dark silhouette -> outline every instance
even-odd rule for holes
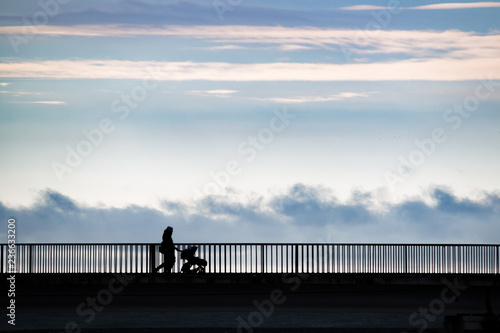
[[[198,257],[193,256],[197,250],[198,246],[189,246],[188,248],[181,251],[181,259],[187,260],[187,262],[183,264],[181,271],[184,273],[204,273],[207,265],[207,261]],[[198,267],[191,269],[192,265],[197,265]]]
[[[164,273],[171,273],[171,269],[173,268],[176,258],[175,257],[175,250],[180,251],[179,249],[174,246],[172,238],[173,229],[170,225],[164,230],[162,238],[162,242],[160,246],[160,253],[162,253],[164,258],[164,262],[162,264],[155,268],[155,273],[159,271],[162,268],[164,268]]]

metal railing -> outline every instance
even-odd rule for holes
[[[191,245],[199,246],[196,255],[208,261],[206,273],[373,273],[430,274],[434,273],[477,274],[500,274],[500,245],[400,244],[320,244],[246,243],[242,244],[224,243],[179,244],[175,245],[181,249]],[[141,243],[143,244],[16,244],[14,252],[6,243],[0,246],[0,265],[1,273],[15,272],[20,273],[149,273],[164,260],[159,251],[159,244]],[[178,253],[173,272],[179,272],[183,262]]]

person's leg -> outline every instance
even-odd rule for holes
[[[165,264],[165,268],[164,272],[167,273],[171,273],[171,271],[175,263],[175,259],[169,259],[171,260],[167,260],[164,264]]]
[[[165,262],[159,265],[159,266],[155,268],[154,272],[158,272],[161,268],[165,268],[166,267],[166,263]]]

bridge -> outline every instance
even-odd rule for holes
[[[153,274],[154,268],[164,261],[158,244],[147,243],[107,244],[69,244],[17,244],[12,248],[5,244],[0,246],[0,274],[14,282],[16,310],[18,328],[43,332],[112,332],[113,327],[123,332],[158,332],[166,328],[171,332],[209,331],[214,332],[259,332],[302,331],[321,332],[334,330],[341,332],[500,332],[500,244],[374,244],[220,243],[176,244],[181,250],[193,245],[199,247],[196,255],[208,261],[205,274],[180,274],[183,262],[178,254],[172,274]]]

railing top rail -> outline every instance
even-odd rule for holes
[[[186,245],[190,244],[201,245],[222,245],[226,246],[231,245],[244,245],[248,246],[255,245],[267,245],[290,246],[300,245],[309,246],[333,245],[342,246],[428,246],[473,246],[477,247],[500,246],[500,244],[467,244],[445,243],[251,243],[253,242],[245,243],[230,242],[225,243],[209,242],[200,243],[198,242],[173,242],[176,244]],[[141,246],[157,245],[161,242],[152,242],[148,243],[16,243],[16,245],[42,245],[47,246],[51,245],[58,246],[77,245],[81,246],[86,245],[137,245]],[[0,245],[10,245],[5,243],[4,243]]]

